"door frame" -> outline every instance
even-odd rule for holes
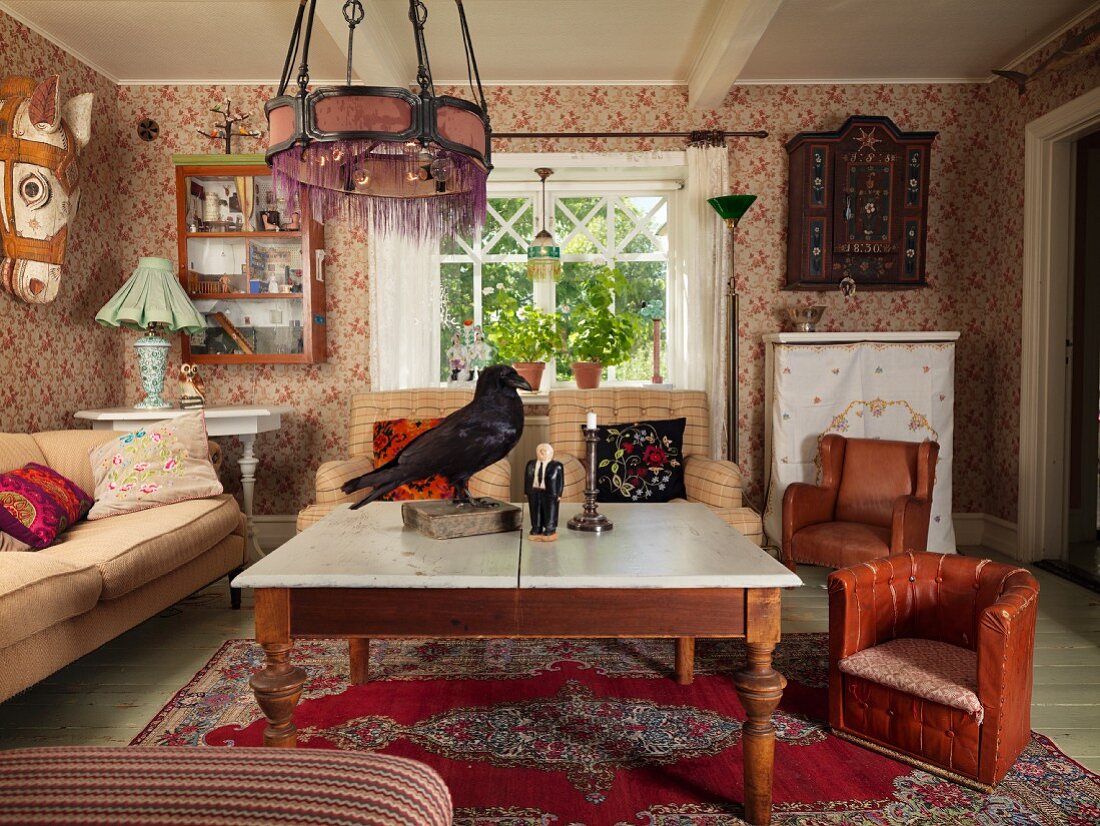
[[[1017,558],[1023,561],[1063,557],[1066,532],[1066,455],[1067,377],[1066,364],[1067,317],[1072,260],[1074,201],[1074,141],[1100,127],[1100,88],[1095,89],[1032,121],[1025,128],[1025,187],[1019,473]]]

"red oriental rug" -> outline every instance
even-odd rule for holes
[[[737,641],[698,641],[695,684],[681,687],[670,678],[674,656],[671,640],[537,640],[445,641],[372,641],[369,685],[349,686],[346,643],[338,641],[297,642],[292,659],[310,675],[296,714],[300,747],[379,751],[423,760],[438,770],[451,788],[459,826],[719,826],[742,823],[741,726],[744,716],[728,674],[743,662],[743,646]],[[1005,781],[988,796],[835,738],[826,729],[826,634],[803,634],[786,636],[777,651],[776,666],[790,681],[775,721],[778,732],[774,776],[775,824],[879,826],[898,824],[1095,824],[1100,822],[1100,779],[1061,753],[1049,739],[1036,735]],[[262,651],[250,640],[229,640],[134,740],[133,745],[260,746],[264,724],[247,683],[262,661]]]

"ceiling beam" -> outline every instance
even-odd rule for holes
[[[374,0],[363,0],[365,19],[356,27],[352,63],[353,77],[368,85],[407,87],[416,80],[416,62],[411,47],[403,52],[397,46],[394,36],[387,28]],[[348,27],[343,15],[343,2],[318,2],[315,21],[322,25],[334,39],[342,52],[346,52],[348,37]],[[411,22],[408,33],[411,40]]]
[[[721,105],[780,6],[784,0],[722,0],[713,19],[707,28],[708,32],[688,77],[689,105],[697,109],[715,109]]]

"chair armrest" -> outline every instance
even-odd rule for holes
[[[362,498],[361,491],[351,495],[344,494],[341,488],[344,482],[368,472],[374,468],[373,459],[366,457],[323,462],[316,471],[315,484],[316,504],[324,504],[354,502]]]
[[[742,478],[739,468],[733,462],[712,459],[704,456],[693,455],[686,457],[684,465],[684,477],[687,500],[694,502],[699,502],[714,508],[733,508],[742,506]]]
[[[577,457],[567,454],[557,454],[553,457],[562,463],[564,483],[563,491],[560,501],[565,502],[584,502],[583,494],[585,486],[586,471],[585,466]]]
[[[511,500],[511,466],[507,457],[481,470],[470,479],[469,486],[469,493],[476,497],[489,497],[500,501],[507,502]]]
[[[930,498],[920,498],[915,496],[905,495],[897,498],[894,503],[892,518],[891,545],[891,554],[923,552],[927,550],[927,542],[932,503]]]
[[[793,535],[803,528],[818,523],[833,521],[837,494],[837,489],[802,483],[791,483],[784,492],[782,513],[783,527],[783,546],[786,553]]]
[[[978,619],[977,660],[977,693],[984,710],[981,758],[982,765],[993,776],[1001,777],[1030,738],[1030,716],[1035,628],[1039,585],[1022,569],[1030,583],[1011,585],[989,606],[980,612]]]

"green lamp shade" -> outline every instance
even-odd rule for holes
[[[142,257],[135,272],[95,316],[96,321],[106,326],[117,327],[124,325],[133,329],[146,330],[153,324],[163,325],[170,332],[198,332],[206,328],[204,320],[180,285],[174,266],[167,258]]]
[[[549,232],[544,229],[535,237],[533,245],[528,247],[527,254],[527,263],[528,275],[533,281],[552,280],[556,281],[560,276],[562,267],[560,249]]]
[[[709,203],[723,220],[738,222],[756,199],[757,195],[745,194],[732,194],[708,199]]]

